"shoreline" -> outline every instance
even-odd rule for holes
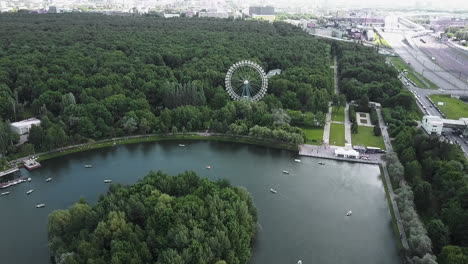
[[[298,146],[290,143],[269,140],[246,136],[223,134],[199,133],[187,133],[189,134],[161,135],[152,134],[148,135],[140,135],[123,137],[106,139],[91,143],[87,143],[69,146],[49,151],[36,154],[38,157],[38,161],[44,161],[50,159],[64,156],[69,154],[91,150],[115,146],[148,142],[153,142],[173,140],[205,140],[255,145],[291,151],[299,151]],[[10,163],[16,163],[21,164],[22,161],[29,157],[23,157],[10,161]]]

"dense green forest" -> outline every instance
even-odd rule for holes
[[[0,14],[0,23],[0,115],[3,125],[32,116],[40,118],[43,124],[30,132],[30,141],[36,151],[47,150],[66,145],[104,138],[137,134],[206,131],[265,137],[293,143],[302,143],[305,135],[299,130],[289,125],[282,109],[306,111],[313,115],[311,126],[323,124],[330,95],[332,76],[330,69],[330,45],[314,38],[291,25],[280,23],[202,19],[109,16],[94,14]],[[224,77],[231,64],[243,59],[249,59],[258,63],[267,71],[278,68],[284,73],[270,78],[268,93],[260,103],[232,102],[224,88]],[[0,127],[0,153],[13,154],[21,150],[14,148],[15,139]],[[32,150],[32,145],[25,144],[23,150]]]
[[[232,264],[247,263],[251,256],[251,245],[257,230],[257,211],[250,195],[245,188],[231,186],[226,180],[211,181],[199,178],[194,172],[186,172],[177,176],[169,176],[161,172],[156,173],[152,172],[134,185],[126,186],[112,184],[107,194],[100,197],[96,205],[92,207],[82,200],[66,210],[55,211],[49,215],[48,229],[50,245],[54,261],[58,263],[88,263],[103,264],[107,263],[124,264],[139,263],[178,264],[203,263]]]

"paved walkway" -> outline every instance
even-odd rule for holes
[[[389,152],[393,152],[393,148],[391,144],[390,137],[388,133],[388,128],[385,124],[383,120],[382,114],[380,108],[376,108],[377,115],[379,120],[379,125],[381,129],[383,139],[386,147],[386,150],[389,154]]]
[[[345,110],[345,123],[344,121],[345,127],[345,142],[352,145],[351,127],[351,123],[349,117],[349,103],[346,103]]]
[[[334,56],[334,88],[335,94],[339,94],[338,83],[338,73],[337,58],[338,57]]]
[[[395,216],[398,227],[400,233],[400,237],[402,244],[405,249],[408,249],[409,247],[405,231],[402,222],[401,217],[398,206],[395,200],[395,196],[392,185],[390,180],[389,175],[386,164],[385,162],[382,162],[382,165],[384,173],[384,178],[386,182],[388,189]]]
[[[329,103],[329,107],[328,112],[326,115],[326,122],[324,128],[323,139],[323,143],[324,145],[328,145],[329,143],[330,134],[331,120],[331,114],[332,108]]]

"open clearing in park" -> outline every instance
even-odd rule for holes
[[[307,138],[306,144],[318,145],[321,145],[323,140],[323,133],[324,129],[322,128],[301,128],[301,129],[305,134]]]
[[[331,123],[330,132],[329,144],[332,145],[340,146],[344,146],[345,144],[345,128],[344,124]]]
[[[332,110],[332,121],[344,122],[345,120],[344,107],[340,107],[339,110],[337,107],[333,107]]]
[[[362,145],[368,147],[376,147],[386,150],[385,145],[382,136],[376,137],[378,136],[375,136],[373,131],[373,127],[359,126],[358,129],[358,134],[352,134],[352,144],[355,145]]]
[[[435,104],[437,105],[438,102],[442,102],[445,104],[443,105],[438,105],[441,111],[445,114],[447,118],[451,119],[468,118],[468,105],[464,102],[458,99],[450,97],[451,96],[445,95],[431,95],[430,97]]]

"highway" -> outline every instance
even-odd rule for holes
[[[414,39],[410,37],[406,38],[405,33],[407,37],[413,34],[411,33],[394,30],[391,28],[405,28],[402,24],[398,23],[398,16],[386,16],[385,29],[377,29],[382,36],[402,59],[410,65],[413,69],[427,78],[443,90],[459,90],[468,89],[468,82],[457,79],[450,73],[436,64],[422,52],[414,42]]]
[[[413,40],[417,47],[430,58],[434,58],[433,61],[440,66],[445,69],[449,72],[456,78],[462,81],[466,81],[468,78],[468,55],[461,51],[456,48],[451,47],[447,46],[444,42],[437,41],[434,37],[430,35],[413,38]]]
[[[429,95],[434,94],[438,94],[441,92],[436,90],[424,89],[414,86],[410,82],[408,86],[404,84],[408,81],[405,76],[400,76],[400,79],[407,89],[414,94],[415,98],[417,98],[421,104],[417,103],[424,115],[428,115],[437,116],[444,118],[431,102],[428,98]],[[441,137],[441,140],[447,140],[455,144],[459,144],[466,158],[468,158],[468,139],[462,138],[455,134],[453,129],[449,128],[444,128],[443,131],[446,135]]]

